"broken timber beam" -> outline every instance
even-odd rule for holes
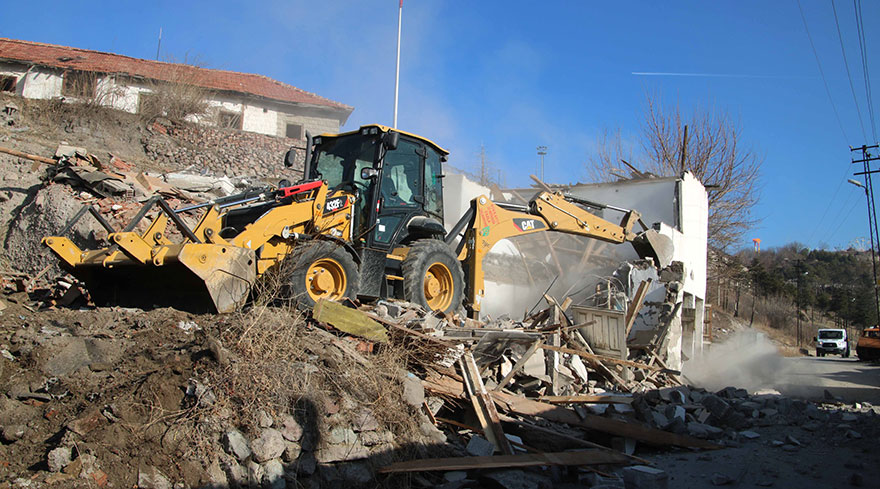
[[[46,164],[54,165],[58,162],[56,160],[44,157],[23,152],[9,148],[4,147],[0,147],[0,152],[12,155],[17,157],[31,160]]]
[[[592,362],[604,362],[643,369],[648,370],[664,370],[660,367],[655,367],[647,364],[626,360],[622,360],[602,355],[592,354],[587,352],[565,347],[560,347],[549,345],[542,345],[541,348],[549,350],[577,355],[587,359]]]
[[[567,403],[589,403],[612,404],[630,404],[634,401],[633,397],[627,396],[599,395],[574,395],[572,396],[540,396],[537,398],[541,401],[554,404]]]
[[[501,391],[502,389],[514,376],[518,372],[524,367],[528,360],[537,350],[542,344],[542,340],[537,340],[532,344],[524,354],[514,365],[510,372],[506,375],[504,377],[493,390],[496,391]]]
[[[644,302],[645,297],[652,280],[649,278],[641,282],[631,303],[627,310],[625,318],[625,331],[624,338],[627,338],[633,326],[635,320]]]
[[[668,432],[648,427],[635,422],[629,422],[588,414],[583,418],[572,410],[552,404],[530,400],[524,397],[498,392],[491,392],[490,396],[505,410],[522,415],[535,416],[617,436],[625,437],[656,446],[677,446],[687,448],[717,449],[721,447],[707,441],[688,436]],[[430,392],[455,398],[466,399],[466,394],[462,383],[446,376],[436,380],[423,380],[422,385]]]
[[[688,436],[668,432],[637,424],[589,414],[584,415],[583,419],[572,410],[546,403],[530,400],[523,397],[493,392],[492,397],[509,411],[521,414],[541,417],[551,421],[556,421],[586,428],[617,436],[622,436],[656,446],[665,446],[672,445],[685,448],[695,448],[716,449],[721,447],[707,441]]]
[[[484,385],[478,368],[471,352],[467,352],[459,359],[467,390],[475,411],[486,436],[502,454],[510,455],[514,453],[510,444],[502,429],[495,405]]]
[[[413,460],[401,462],[397,462],[379,469],[380,473],[418,472],[425,471],[444,471],[541,466],[567,466],[615,464],[626,464],[630,461],[625,455],[602,450],[589,449],[578,451],[532,454],[466,457],[455,457]]]

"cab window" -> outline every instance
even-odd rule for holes
[[[443,199],[442,176],[442,168],[440,156],[434,149],[430,148],[427,151],[427,156],[425,168],[425,210],[441,220],[441,223],[443,219]]]
[[[384,207],[418,207],[416,197],[421,195],[422,186],[421,179],[421,157],[419,153],[420,145],[401,139],[396,150],[390,151],[385,155],[382,172],[381,192]]]

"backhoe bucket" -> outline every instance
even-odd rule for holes
[[[634,249],[641,258],[653,258],[660,269],[667,267],[671,263],[673,255],[673,245],[671,239],[667,236],[663,235],[652,229],[648,229],[637,236],[632,242]]]
[[[143,264],[127,260],[109,267],[99,262],[85,262],[69,268],[70,273],[84,282],[96,304],[148,308],[156,306],[168,306],[197,313],[208,312],[226,313],[235,311],[244,305],[256,277],[255,256],[253,251],[232,246],[205,244],[187,244],[180,247],[176,254],[167,254],[159,266],[152,263]]]

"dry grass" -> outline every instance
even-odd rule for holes
[[[407,349],[391,346],[380,348],[372,355],[353,353],[354,343],[309,324],[304,314],[288,301],[279,300],[280,279],[263,281],[255,302],[245,311],[233,316],[218,333],[220,341],[233,353],[233,360],[224,369],[216,371],[210,380],[221,402],[225,402],[238,419],[236,424],[254,429],[258,410],[264,410],[274,415],[291,414],[301,422],[312,423],[321,431],[323,422],[338,407],[338,418],[351,418],[364,408],[370,409],[383,430],[390,430],[398,440],[411,440],[418,431],[418,415],[402,398],[401,378],[411,355]],[[349,349],[336,345],[348,343]]]

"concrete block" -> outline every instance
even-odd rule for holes
[[[471,439],[468,443],[466,449],[469,454],[475,456],[488,456],[493,454],[495,450],[495,446],[485,438],[475,435]]]
[[[652,467],[641,465],[623,468],[623,475],[624,483],[626,489],[668,489],[668,474],[664,471]]]

